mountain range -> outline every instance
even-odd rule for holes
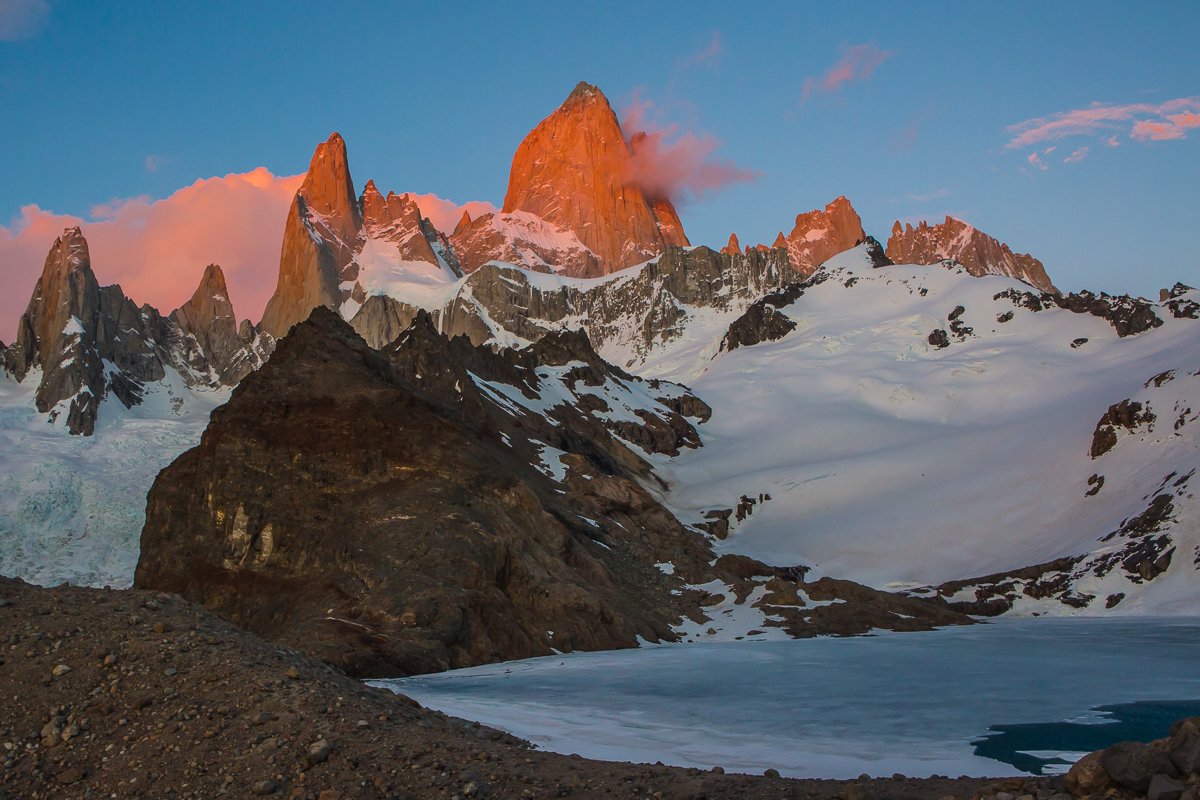
[[[562,650],[631,646],[641,641],[856,632],[970,622],[966,614],[1195,613],[1200,596],[1200,518],[1190,483],[1197,468],[1200,292],[1178,283],[1152,300],[1057,291],[1041,262],[958,220],[894,226],[885,245],[868,235],[845,196],[797,217],[771,244],[692,246],[670,199],[640,185],[634,165],[638,138],[625,132],[599,88],[582,82],[517,148],[502,209],[437,230],[409,195],[383,194],[371,180],[356,196],[345,141],[336,133],[318,145],[286,219],[276,290],[258,323],[236,319],[219,265],[208,265],[190,301],[166,315],[96,281],[83,231],[69,228],[52,245],[0,377],[0,432],[12,456],[0,461],[0,525],[11,537],[0,571],[49,582],[129,583],[177,592],[271,638],[308,648],[358,674],[425,671]]]

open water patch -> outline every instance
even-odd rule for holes
[[[1010,764],[1023,772],[1039,775],[1065,772],[1081,755],[1105,748],[1122,741],[1150,741],[1168,736],[1171,723],[1183,717],[1200,715],[1200,699],[1177,701],[1144,701],[1101,706],[1092,709],[1094,714],[1084,718],[1062,721],[993,725],[987,735],[973,742],[975,755]]]

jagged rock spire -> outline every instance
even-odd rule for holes
[[[293,324],[306,319],[315,306],[339,307],[343,299],[341,283],[354,279],[354,257],[362,227],[362,220],[353,189],[344,139],[336,132],[316,148],[305,178],[293,201],[285,225],[277,287],[264,312],[261,325],[263,330],[277,339],[282,337]]]
[[[943,223],[931,226],[923,220],[915,227],[895,221],[886,249],[887,256],[895,263],[932,264],[951,259],[961,264],[972,275],[1003,275],[1021,280],[1043,291],[1058,293],[1047,274],[1042,263],[1031,255],[1015,253],[1005,244],[960,220],[947,216]]]
[[[649,198],[629,175],[632,150],[605,95],[596,86],[580,82],[560,107],[529,132],[515,153],[502,213],[528,212],[561,229],[572,232],[596,257],[603,274],[652,258],[669,246],[688,244],[680,220],[668,198]]]

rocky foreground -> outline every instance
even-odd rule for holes
[[[0,577],[0,798],[194,798],[263,796],[328,800],[335,798],[823,798],[920,800],[1007,793],[1005,800],[1049,800],[1059,792],[1055,780],[914,779],[798,780],[657,766],[599,762],[536,751],[506,734],[422,708],[410,700],[366,686],[321,662],[243,631],[171,594],[64,587],[44,589]]]
[[[1136,742],[1123,742],[1090,754],[1079,760],[1067,774],[1064,783],[1071,792],[1080,797],[1145,797],[1149,800],[1197,800],[1200,796],[1200,717],[1190,717],[1178,721],[1171,726],[1169,736],[1148,743]]]

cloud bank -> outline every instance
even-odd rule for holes
[[[1087,136],[1096,138],[1111,146],[1118,145],[1117,135],[1123,133],[1136,141],[1159,141],[1185,138],[1188,129],[1200,127],[1200,96],[1188,96],[1157,103],[1112,104],[1094,103],[1085,108],[1069,110],[1027,120],[1008,126],[1007,130],[1011,137],[1006,145],[1007,149],[1026,147],[1074,136]]]
[[[207,263],[222,265],[237,315],[257,320],[276,283],[283,227],[291,201],[304,176],[276,176],[262,166],[252,171],[199,180],[161,200],[139,197],[114,200],[92,208],[87,218],[58,214],[30,204],[22,208],[19,218],[9,227],[0,226],[0,337],[8,341],[41,273],[47,251],[64,227],[80,225],[89,244],[93,269],[101,285],[116,283],[137,303],[149,303],[166,314],[186,301],[195,289]]]
[[[191,297],[208,263],[221,264],[237,316],[257,321],[276,285],[284,224],[293,197],[305,175],[277,176],[262,166],[251,171],[199,180],[159,201],[144,197],[116,199],[92,208],[86,218],[60,214],[32,205],[22,207],[19,217],[9,226],[0,225],[0,339],[9,344],[42,270],[48,249],[65,227],[80,225],[88,241],[93,269],[101,285],[120,284],[125,294],[138,303],[149,303],[166,315]],[[423,213],[442,232],[452,232],[465,209],[475,217],[496,209],[491,203],[475,201],[460,205],[431,194],[411,195]]]

